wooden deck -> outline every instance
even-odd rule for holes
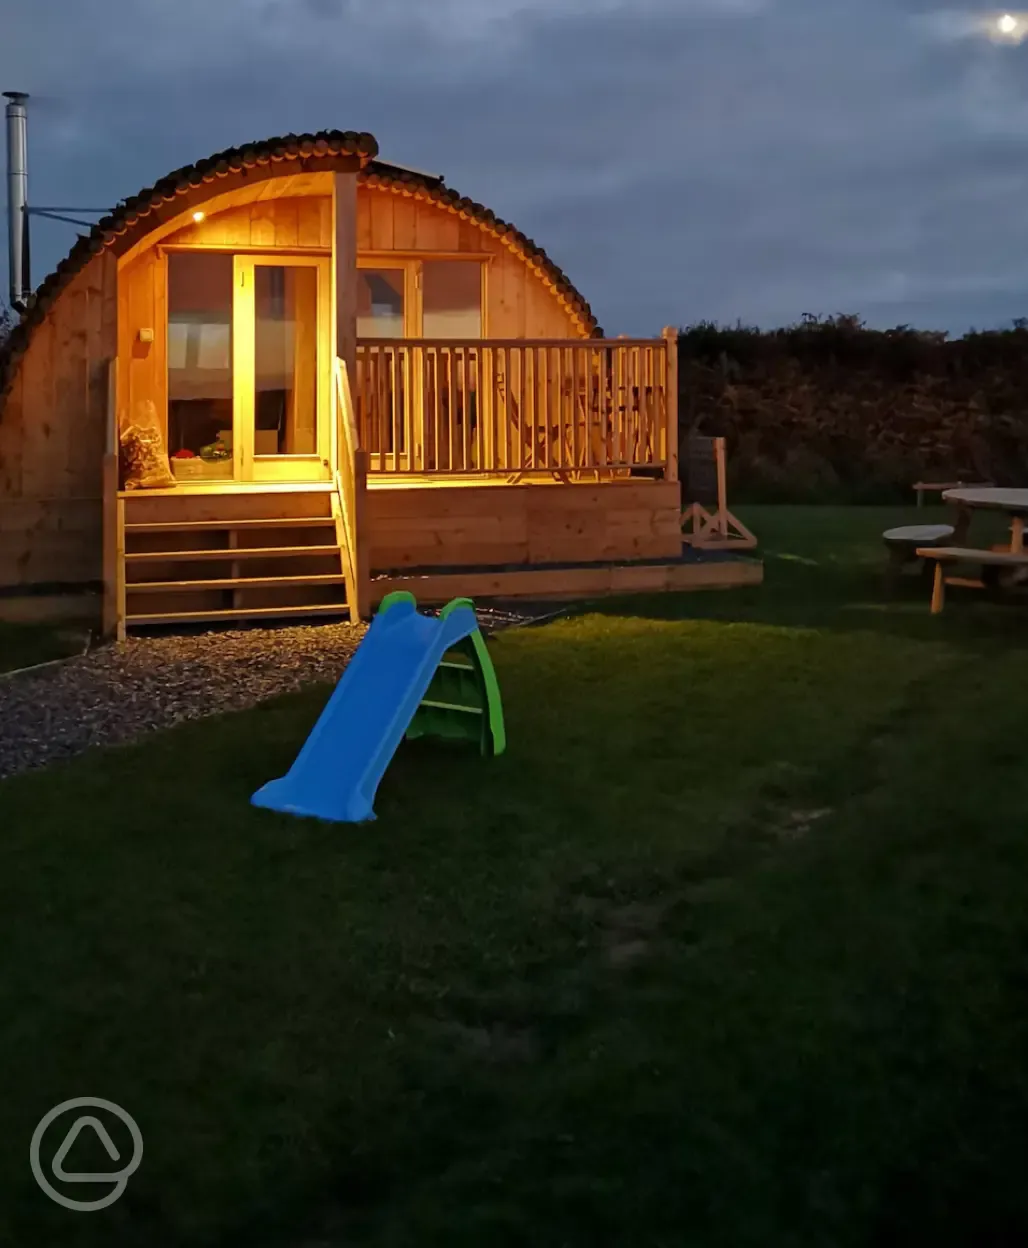
[[[119,615],[127,628],[156,624],[219,623],[369,614],[388,591],[405,588],[430,605],[456,597],[565,600],[634,593],[676,592],[759,584],[764,577],[761,560],[683,546],[678,482],[636,479],[546,487],[436,478],[428,485],[416,479],[369,481],[355,524],[363,568],[360,612],[349,610],[356,564],[345,557],[350,541],[340,513],[341,497],[335,485],[184,484],[168,490],[119,492],[118,503],[123,512],[118,579]]]
[[[409,567],[510,566],[564,562],[626,562],[649,559],[678,559],[682,544],[678,482],[627,480],[596,485],[583,483],[546,488],[531,484],[517,485],[483,484],[471,489],[465,484],[440,483],[422,491],[403,485],[377,485],[368,492],[364,531],[370,544],[371,571]]]
[[[625,563],[614,562],[557,564],[523,567],[406,569],[374,575],[371,582],[371,600],[374,605],[392,590],[408,590],[420,601],[428,604],[443,603],[461,595],[477,600],[526,598],[564,601],[641,593],[680,592],[709,589],[725,589],[762,584],[763,562],[754,558],[692,552],[674,560]]]

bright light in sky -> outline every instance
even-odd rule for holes
[[[996,12],[984,15],[963,10],[940,10],[915,18],[916,23],[932,33],[935,37],[946,41],[985,38],[993,42],[1020,44],[1028,38],[1028,11]]]
[[[1024,14],[1008,12],[996,17],[994,28],[996,35],[1003,40],[1020,43],[1028,33],[1028,21]]]

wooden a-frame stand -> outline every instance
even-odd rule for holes
[[[685,507],[682,514],[682,527],[683,539],[691,545],[700,549],[751,549],[757,545],[757,539],[747,527],[727,509],[726,458],[725,440],[722,436],[709,439],[712,445],[716,471],[717,493],[716,511],[710,511],[698,502],[692,502]]]

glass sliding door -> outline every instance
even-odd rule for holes
[[[168,253],[167,290],[168,450],[184,479],[199,481],[232,479],[233,473],[233,255],[215,252],[185,251]]]
[[[317,257],[235,256],[235,468],[242,480],[296,481],[321,480],[330,478],[331,355],[330,350],[330,261]]]

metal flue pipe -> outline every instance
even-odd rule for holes
[[[10,300],[14,310],[23,311],[31,294],[29,236],[27,145],[27,94],[19,92],[3,92],[8,101],[6,108],[7,138],[7,183],[9,250],[9,278]]]

